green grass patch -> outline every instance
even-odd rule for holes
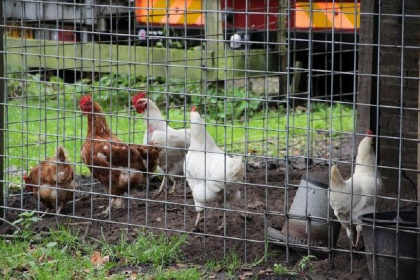
[[[200,279],[201,272],[197,268],[185,266],[177,269],[170,265],[182,259],[181,247],[185,244],[185,236],[176,235],[169,237],[162,235],[156,236],[150,233],[139,232],[134,240],[130,242],[126,241],[123,234],[119,243],[114,245],[103,241],[93,240],[82,242],[79,234],[64,227],[60,227],[56,230],[50,230],[48,235],[40,237],[34,234],[21,239],[19,234],[14,240],[0,239],[0,250],[2,254],[0,261],[0,274],[2,279],[50,279],[53,274],[55,279],[104,279],[111,274],[111,269],[115,269],[116,273],[112,273],[112,279],[126,279],[127,275],[124,267],[131,267],[130,271],[137,275],[138,279],[148,278],[153,279]],[[150,266],[142,275],[139,269]]]

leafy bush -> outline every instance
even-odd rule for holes
[[[95,80],[87,78],[82,79],[73,84],[65,83],[61,78],[54,75],[47,78],[47,81],[41,79],[41,74],[30,74],[23,76],[15,74],[9,76],[8,85],[8,97],[25,97],[33,101],[56,100],[63,97],[67,107],[77,106],[77,100],[83,95],[89,93],[94,94],[104,108],[115,110],[130,106],[130,91],[147,90],[149,96],[159,107],[163,107],[167,104],[171,106],[182,106],[186,104],[200,106],[202,112],[206,112],[211,119],[218,121],[238,119],[245,115],[251,117],[260,109],[262,101],[255,98],[252,93],[248,93],[242,88],[229,89],[225,90],[216,88],[205,87],[202,82],[175,79],[168,81],[158,78],[151,81],[148,86],[145,76],[132,76],[125,74],[104,74]]]

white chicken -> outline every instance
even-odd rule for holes
[[[191,144],[185,160],[185,173],[189,187],[191,188],[197,214],[195,225],[196,228],[201,218],[201,214],[204,210],[204,206],[208,205],[213,202],[223,202],[226,187],[226,202],[230,202],[240,198],[240,190],[233,190],[233,186],[242,180],[244,175],[244,166],[241,156],[235,156],[231,157],[218,147],[212,138],[207,132],[203,121],[200,115],[193,106],[191,113]],[[219,228],[219,229],[224,227],[224,221]]]
[[[163,189],[166,184],[166,180],[169,179],[173,184],[171,191],[172,194],[176,189],[177,182],[181,180],[184,173],[183,169],[185,158],[190,142],[190,129],[174,129],[167,125],[167,121],[163,118],[159,109],[153,101],[147,98],[145,92],[140,92],[133,97],[132,104],[136,111],[141,114],[144,113],[147,120],[147,128],[144,137],[143,144],[153,143],[156,147],[162,147],[159,157],[158,172],[164,176],[157,195],[156,196],[162,193]]]
[[[334,213],[340,222],[346,229],[347,236],[351,240],[354,247],[358,245],[363,227],[360,223],[359,216],[366,213],[375,211],[375,196],[380,195],[383,191],[383,183],[380,174],[375,165],[376,157],[372,145],[373,136],[366,136],[359,144],[353,176],[347,180],[344,180],[337,166],[333,165],[331,169],[330,191],[330,204],[334,211]],[[356,230],[356,242],[354,239]],[[367,133],[371,135],[370,129]],[[350,227],[350,220],[353,222]]]

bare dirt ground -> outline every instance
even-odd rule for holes
[[[122,232],[126,232],[128,241],[135,236],[135,228],[146,228],[156,232],[165,228],[170,235],[179,232],[188,232],[188,244],[184,247],[185,263],[203,265],[209,260],[219,260],[227,253],[235,252],[242,257],[243,262],[252,263],[264,257],[265,247],[265,228],[269,226],[283,227],[286,196],[285,185],[285,173],[281,166],[274,164],[266,165],[249,165],[247,169],[247,186],[242,186],[243,198],[231,206],[232,211],[226,211],[227,227],[221,230],[216,228],[222,223],[223,210],[210,209],[206,211],[205,218],[198,228],[194,228],[196,215],[190,190],[186,185],[178,186],[175,194],[164,194],[154,200],[160,180],[156,177],[150,180],[149,190],[132,190],[126,209],[113,210],[110,221],[101,221],[93,216],[104,210],[109,202],[103,186],[97,183],[91,184],[92,178],[77,178],[79,190],[96,193],[84,200],[68,204],[63,211],[63,216],[48,215],[35,225],[34,231],[46,231],[60,223],[75,228],[80,227],[80,232],[84,233],[91,218],[94,218],[88,236],[99,239],[105,237],[107,242],[118,242]],[[370,279],[365,256],[361,253],[335,252],[329,255],[320,256],[313,262],[314,266],[313,273],[323,279]],[[268,244],[268,259],[251,268],[247,267],[237,272],[238,276],[243,275],[244,271],[250,271],[257,275],[261,271],[272,269],[274,263],[286,262],[286,247]],[[45,211],[44,205],[39,206],[35,198],[30,197],[23,206],[21,196],[12,196],[7,199],[7,206],[11,208],[7,212],[7,220],[14,221],[22,209]],[[289,184],[298,185],[306,169],[290,171]],[[337,245],[339,249],[349,250],[349,243],[343,228]],[[306,253],[290,250],[288,260],[292,266]],[[309,169],[318,171],[327,170],[326,165],[312,164]],[[3,225],[0,229],[0,234],[9,234],[13,232],[13,228]],[[276,279],[269,271],[259,275],[259,279]],[[295,188],[286,192],[290,205],[293,200]],[[344,177],[348,176],[349,170],[344,168]],[[76,199],[87,194],[76,193]],[[223,279],[223,271],[217,278]],[[351,262],[354,267],[351,273]]]

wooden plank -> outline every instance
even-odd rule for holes
[[[25,70],[29,68],[68,69],[74,69],[78,71],[111,73],[116,72],[123,74],[131,74],[137,76],[144,76],[149,68],[150,76],[159,77],[166,77],[166,67],[168,66],[171,78],[191,80],[201,80],[206,74],[208,80],[213,80],[217,77],[223,77],[226,69],[230,78],[245,76],[245,54],[244,50],[236,51],[234,56],[231,49],[226,50],[227,61],[221,58],[217,67],[209,52],[198,50],[190,50],[170,49],[169,56],[164,48],[150,48],[139,46],[112,45],[93,43],[58,43],[54,41],[24,40],[8,37],[6,49],[9,71]],[[266,68],[266,53],[263,49],[248,50],[249,58],[248,69],[261,72],[249,73],[250,77],[264,74],[267,68],[274,71],[276,66],[274,59],[268,59],[270,64]],[[224,57],[224,50],[219,50],[219,56]],[[211,69],[202,69],[203,64],[207,65]],[[149,52],[149,62],[146,60]],[[204,76],[202,70],[206,72]],[[183,70],[187,67],[187,71]]]
[[[206,42],[206,49],[209,51],[213,51],[217,52],[218,50],[223,49],[223,32],[221,18],[221,13],[215,12],[220,10],[220,0],[202,0],[203,10],[210,11],[205,13],[205,36],[206,40],[211,40]]]

